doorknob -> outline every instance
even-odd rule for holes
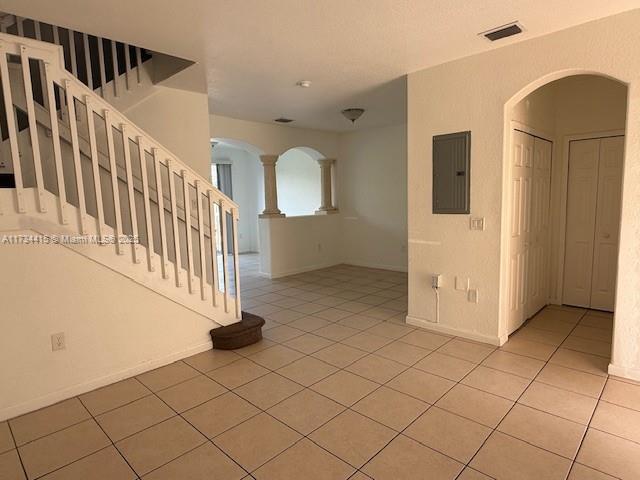
[[[610,238],[610,234],[605,232],[604,234],[603,232],[603,236],[605,239],[609,239]]]

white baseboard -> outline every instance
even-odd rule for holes
[[[435,323],[425,319],[409,316],[406,317],[406,323],[415,326],[437,333],[461,337],[480,342],[498,346],[502,345],[507,342],[507,337],[494,336],[486,335],[466,330],[451,327]]]
[[[312,265],[290,270],[282,272],[271,272],[273,273],[260,272],[260,275],[271,279],[275,279],[307,272],[336,266],[343,263],[339,261],[334,262],[329,262],[321,264]]]
[[[640,381],[640,369],[636,368],[632,368],[615,365],[612,362],[608,367],[608,374],[619,377],[636,381]]]
[[[379,264],[370,262],[366,262],[352,261],[347,260],[347,261],[342,262],[347,265],[376,269],[385,270],[396,272],[408,272],[408,267],[405,265],[402,266],[385,264]]]
[[[96,379],[89,380],[83,383],[74,385],[19,404],[7,407],[0,410],[0,421],[6,420],[27,413],[52,405],[56,403],[116,382],[169,364],[186,357],[208,350],[212,348],[212,343],[209,341],[192,347],[157,358],[143,362],[134,366],[118,371]]]

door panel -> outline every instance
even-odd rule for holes
[[[527,274],[526,318],[530,318],[547,304],[549,273],[548,269],[549,233],[549,215],[552,143],[539,138],[534,138],[533,153],[533,165],[531,199],[530,230],[528,238],[529,246],[529,262]]]
[[[617,269],[618,243],[621,201],[622,167],[624,155],[624,137],[602,138],[600,145],[600,154],[597,204],[595,226],[593,260],[593,270],[591,292],[591,308],[614,311],[615,284]]]
[[[595,139],[570,142],[568,187],[567,194],[567,211],[563,303],[576,306],[589,307],[591,298],[591,283],[593,268],[594,232],[596,220],[596,213],[598,182],[598,172],[600,149],[600,139]]]
[[[508,326],[508,333],[514,332],[524,321],[526,313],[527,283],[527,270],[529,251],[529,244],[531,197],[531,188],[533,176],[533,137],[518,131],[513,131],[513,136],[511,162],[511,207],[510,254],[509,303]]]

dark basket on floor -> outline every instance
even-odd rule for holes
[[[234,324],[217,328],[210,331],[214,349],[230,350],[244,347],[256,343],[262,339],[262,327],[265,323],[264,318],[242,311],[242,321]]]

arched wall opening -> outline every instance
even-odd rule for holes
[[[238,237],[239,254],[260,253],[258,226],[258,215],[264,210],[264,189],[263,170],[259,156],[262,152],[259,148],[245,142],[226,138],[212,138],[211,163],[213,184],[234,200],[239,206]]]
[[[288,216],[294,216],[313,215],[320,205],[321,195],[321,177],[320,168],[317,160],[325,157],[320,152],[308,147],[296,147],[288,150],[279,156],[276,167],[278,198],[278,204],[281,211]]]
[[[628,89],[626,84],[608,76],[588,71],[572,70],[552,73],[532,83],[512,97],[505,105],[501,268],[500,327],[501,337],[514,333],[530,318],[542,311],[532,322],[544,323],[539,318],[558,318],[543,310],[548,304],[565,305],[587,309],[585,324],[601,328],[597,346],[601,354],[608,355],[611,350],[611,333],[615,304],[620,226]],[[580,338],[579,330],[557,340],[570,342]]]

